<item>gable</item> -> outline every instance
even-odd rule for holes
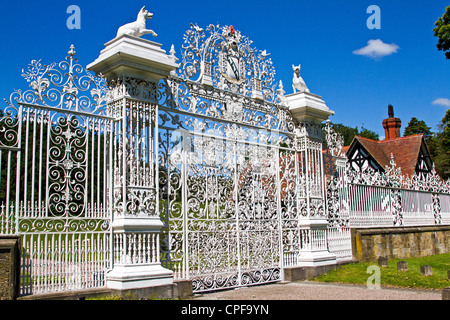
[[[431,172],[431,171],[433,167],[433,162],[430,155],[427,147],[425,143],[423,143],[420,148],[419,155],[416,163],[416,167],[415,170],[416,174],[421,175]]]
[[[348,149],[347,154],[348,161],[351,167],[358,171],[364,170],[370,167],[375,170],[383,172],[384,171],[384,167],[380,165],[376,158],[373,154],[378,154],[374,150],[373,146],[369,146],[369,148],[358,139],[356,136],[351,145]]]
[[[349,161],[355,169],[364,169],[369,166],[378,171],[383,172],[385,167],[390,165],[391,155],[394,157],[397,167],[401,168],[402,172],[405,176],[411,176],[415,173],[420,174],[431,172],[433,164],[427,147],[422,134],[415,135],[388,140],[378,141],[357,136],[354,139],[347,152],[347,156]]]

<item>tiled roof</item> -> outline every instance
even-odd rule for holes
[[[359,136],[355,136],[355,139],[366,149],[382,168],[390,165],[391,154],[393,155],[397,166],[401,168],[403,174],[410,176],[414,174],[423,138],[423,133],[414,135],[387,140],[377,141]]]
[[[342,152],[347,153],[348,150],[350,146],[346,146],[342,147]]]

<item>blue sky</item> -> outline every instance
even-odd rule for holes
[[[78,60],[84,67],[97,58],[105,43],[115,37],[118,26],[134,21],[140,8],[144,5],[155,15],[146,25],[158,33],[157,39],[148,34],[143,37],[163,44],[162,48],[168,52],[173,43],[179,57],[184,34],[191,22],[205,28],[208,24],[232,25],[244,35],[252,39],[256,48],[268,51],[275,67],[277,80],[282,80],[287,94],[292,92],[292,64],[302,64],[302,76],[312,93],[322,96],[327,105],[337,113],[330,119],[336,123],[343,123],[349,126],[363,126],[384,136],[381,122],[387,115],[387,104],[393,104],[396,116],[402,119],[402,133],[412,116],[423,120],[434,130],[450,106],[444,106],[450,99],[450,60],[446,60],[444,54],[436,49],[437,40],[433,35],[434,23],[450,4],[449,0],[410,1],[358,0],[331,1],[319,0],[237,0],[218,1],[180,0],[164,1],[160,0],[100,1],[73,0],[69,1],[2,1],[0,5],[0,85],[0,98],[7,98],[16,89],[27,89],[27,83],[21,76],[21,71],[33,59],[40,59],[46,64],[63,60],[71,44],[75,45]],[[81,11],[81,29],[68,29],[66,23],[70,15],[66,12],[69,5],[77,5]],[[366,12],[370,4],[380,7],[381,29],[368,29],[366,22],[371,15]],[[388,55],[376,58],[355,53],[369,50],[356,51],[367,46],[370,39],[375,47],[384,46]],[[432,103],[437,100],[441,105]]]

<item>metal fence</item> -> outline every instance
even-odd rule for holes
[[[83,72],[83,68],[75,62],[73,46],[66,60],[58,64],[42,65],[39,61],[33,60],[23,75],[30,85],[30,90],[13,92],[6,107],[1,110],[0,125],[0,234],[21,234],[21,295],[83,289],[105,286],[105,273],[110,266],[110,231],[111,211],[109,199],[111,173],[109,160],[113,118],[108,116],[103,102],[105,93],[101,80]]]
[[[392,169],[383,175],[371,170],[363,172],[355,172],[351,169],[347,170],[350,177],[348,184],[350,227],[373,227],[412,226],[437,225],[449,224],[449,183],[441,180],[434,170],[429,174],[420,176],[416,175],[409,178],[403,177],[395,169],[395,162],[391,162]]]
[[[401,174],[393,158],[383,173],[368,168],[362,171],[357,171],[348,165],[346,156],[342,152],[342,138],[333,131],[328,122],[324,129],[327,148],[324,153],[325,163],[328,164],[325,178],[327,185],[328,242],[329,250],[337,255],[338,260],[345,261],[351,260],[351,228],[449,225],[450,221],[450,181],[444,181],[439,177],[434,169],[428,174],[416,174],[411,177],[406,177]]]

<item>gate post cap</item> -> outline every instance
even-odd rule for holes
[[[103,74],[108,80],[116,78],[119,76],[126,75],[139,78],[157,80],[168,76],[170,72],[178,68],[178,65],[171,56],[167,55],[165,50],[161,49],[161,44],[148,40],[125,34],[106,43],[98,58],[87,66],[87,69],[93,71],[97,74]]]

